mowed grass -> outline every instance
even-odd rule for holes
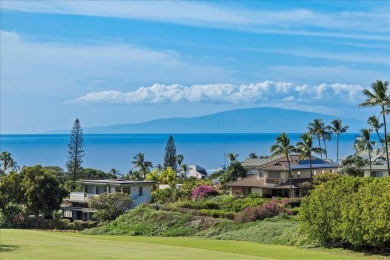
[[[11,259],[211,259],[215,260],[220,259],[322,259],[330,260],[335,259],[376,259],[377,257],[354,253],[343,250],[325,250],[303,249],[296,247],[273,245],[266,245],[257,243],[234,241],[211,240],[198,238],[178,237],[142,237],[120,236],[95,236],[72,233],[51,232],[31,230],[2,230],[0,232],[0,260]]]

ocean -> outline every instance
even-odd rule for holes
[[[83,167],[100,169],[106,172],[114,167],[125,175],[132,167],[131,161],[136,154],[141,152],[145,154],[145,159],[156,165],[163,162],[164,151],[169,134],[84,134],[84,149],[85,153]],[[252,151],[259,155],[269,155],[268,150],[275,142],[275,138],[280,134],[249,134],[172,134],[175,142],[177,154],[183,154],[185,164],[196,164],[210,171],[215,170],[226,164],[226,156],[230,151],[239,154],[238,160],[243,161]],[[20,167],[39,164],[46,166],[59,166],[64,169],[67,158],[67,145],[71,136],[62,134],[40,134],[10,135],[0,135],[0,151],[9,151]],[[340,150],[339,159],[353,153],[352,145],[357,134],[352,133],[340,134]],[[336,138],[334,137],[327,145],[329,158],[336,160]],[[298,141],[300,134],[288,134],[293,145]]]

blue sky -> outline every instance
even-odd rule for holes
[[[356,107],[363,100],[361,90],[377,79],[390,80],[390,1],[339,1],[200,1],[173,2],[157,1],[7,1],[1,0],[1,71],[1,133],[39,133],[47,130],[70,128],[76,117],[80,118],[83,127],[138,122],[167,117],[190,117],[239,108],[270,106],[302,110],[358,118],[369,115],[373,111]]]

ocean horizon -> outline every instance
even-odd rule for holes
[[[269,149],[275,142],[275,138],[281,133],[261,133],[257,134],[251,133],[215,133],[205,134],[187,133],[185,134],[172,134],[176,147],[176,153],[184,155],[184,164],[196,164],[211,172],[219,168],[227,163],[226,155],[231,152],[239,154],[238,160],[243,161],[252,151],[259,155],[269,155]],[[115,167],[122,174],[126,174],[133,166],[131,162],[136,154],[141,152],[145,154],[145,160],[151,161],[153,165],[162,164],[166,144],[170,134],[84,134],[84,148],[83,167],[99,169],[106,172]],[[44,166],[58,166],[64,169],[67,158],[68,145],[70,138],[70,134],[1,134],[0,139],[0,151],[9,151],[20,167],[40,164]],[[353,143],[358,133],[346,133],[340,135],[339,152],[339,160],[353,153]],[[336,160],[336,139],[334,136],[331,141],[327,141],[328,159]],[[293,145],[298,141],[301,134],[290,132],[289,137]],[[314,139],[314,144],[318,146],[318,141]]]

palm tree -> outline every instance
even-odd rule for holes
[[[257,156],[255,152],[251,152],[249,155],[249,158],[257,158]]]
[[[183,164],[182,163],[181,168],[183,172],[184,177],[187,177],[188,165],[187,164]]]
[[[230,163],[234,162],[238,158],[239,154],[236,154],[233,152],[229,153],[228,152],[227,158],[229,159]]]
[[[17,171],[20,169],[16,161],[15,162],[11,156],[11,153],[5,151],[1,153],[0,157],[0,161],[2,161],[2,163],[0,165],[2,165],[2,169],[1,170],[3,174],[6,174],[6,171],[9,169]]]
[[[345,133],[349,127],[350,126],[342,126],[342,120],[340,119],[336,119],[332,121],[330,126],[329,127],[330,131],[336,135],[337,143],[337,152],[336,163],[338,163],[339,157],[339,136],[341,133]]]
[[[371,135],[372,129],[361,129],[360,131],[362,134],[355,139],[355,143],[354,145],[358,151],[367,151],[368,153],[369,158],[370,174],[371,176],[372,167],[372,163],[371,154],[376,143],[375,142],[371,140]]]
[[[383,127],[384,125],[384,124],[379,122],[379,117],[377,117],[374,115],[370,117],[369,117],[367,121],[367,122],[372,128],[376,133],[378,137],[378,139],[384,149],[384,146],[385,148],[384,141],[381,137],[379,133],[379,129]]]
[[[108,174],[113,175],[111,176],[116,176],[118,179],[120,177],[120,173],[116,168],[112,168],[109,172]]]
[[[389,153],[388,146],[388,140],[386,122],[386,114],[389,113],[390,101],[390,96],[388,92],[389,90],[389,81],[384,81],[378,80],[370,85],[372,91],[367,89],[363,90],[363,94],[368,98],[364,102],[360,104],[361,107],[365,107],[380,106],[381,108],[381,113],[383,117],[384,128],[385,146],[385,151],[386,155],[387,163],[388,174],[390,175]]]
[[[309,131],[310,134],[316,136],[318,140],[318,141],[319,148],[323,148],[321,146],[321,139],[329,138],[329,136],[325,133],[330,133],[326,131],[326,129],[325,125],[322,121],[322,119],[314,119],[313,122],[309,123],[308,127]],[[325,146],[326,146],[325,140],[324,142]],[[321,160],[322,158],[322,152],[321,154]]]
[[[272,153],[271,157],[279,155],[285,155],[287,159],[288,165],[288,171],[289,175],[290,187],[292,189],[291,177],[292,178],[290,163],[290,153],[294,151],[295,147],[294,146],[290,144],[290,140],[287,136],[286,133],[283,132],[281,135],[276,138],[276,144],[275,144],[270,148],[270,152]]]
[[[145,161],[144,157],[144,153],[138,153],[137,155],[133,157],[134,161],[130,162],[135,165],[134,166],[133,168],[137,167],[139,168],[139,172],[142,173],[143,177],[144,178],[145,178],[147,173],[149,172],[149,168],[153,167],[152,163],[149,161]]]
[[[313,153],[320,154],[324,152],[324,149],[316,147],[313,147],[313,139],[311,134],[310,133],[306,133],[300,136],[301,140],[297,143],[296,147],[296,151],[301,154],[300,158],[302,159],[309,158],[309,164],[310,170],[311,182],[313,185],[313,180],[312,161],[312,155]]]
[[[179,169],[181,169],[181,166],[184,159],[184,156],[180,154],[176,156],[176,160],[179,166]]]

